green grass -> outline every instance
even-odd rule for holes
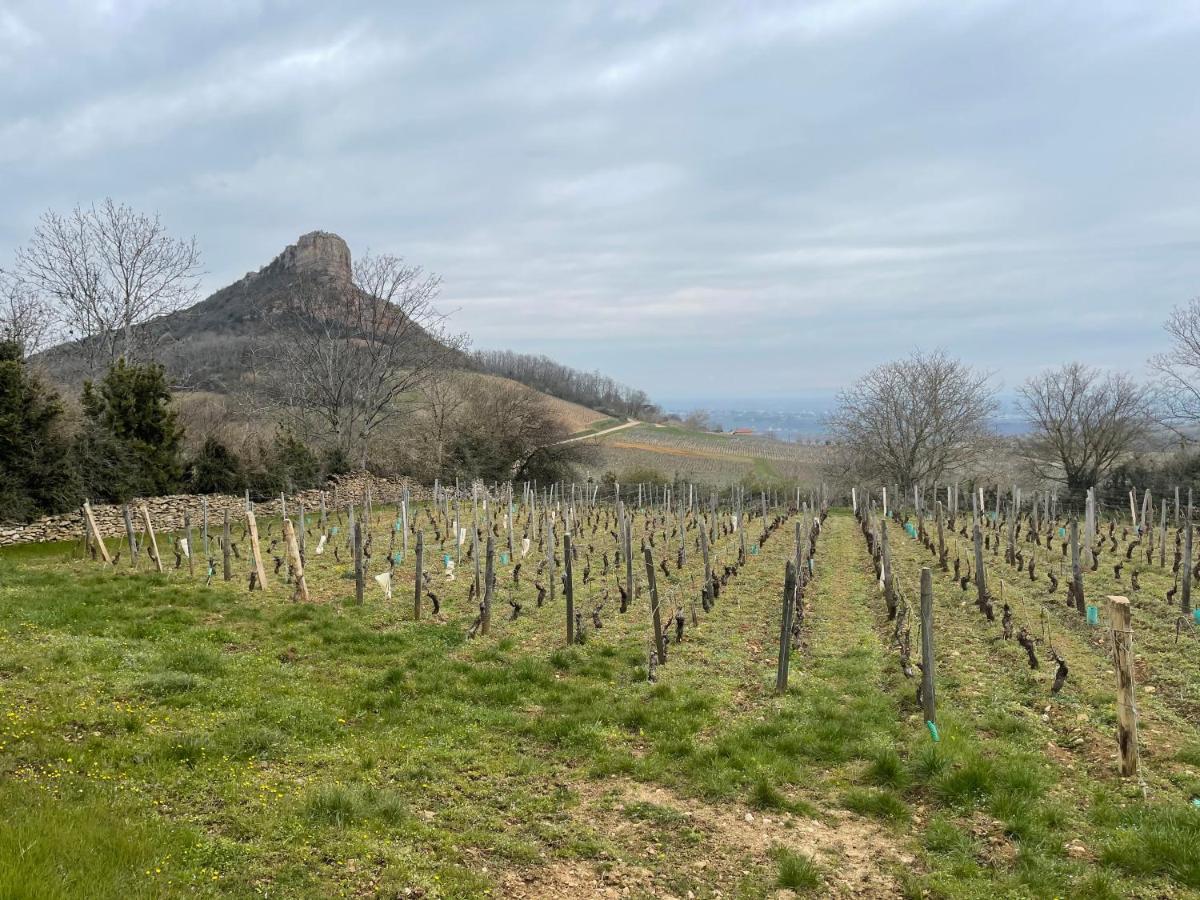
[[[603,626],[581,646],[563,647],[563,601],[536,607],[530,576],[521,583],[522,616],[509,623],[505,608],[511,569],[502,569],[491,635],[467,640],[469,577],[432,583],[443,599],[443,617],[412,623],[408,592],[389,605],[375,592],[361,608],[350,603],[344,564],[325,556],[309,561],[315,604],[293,604],[284,585],[247,595],[243,580],[206,586],[182,573],[107,571],[58,551],[0,556],[0,897],[401,895],[418,889],[429,897],[503,896],[504,879],[567,869],[585,896],[597,872],[645,869],[677,895],[769,896],[779,886],[812,893],[837,872],[837,843],[814,848],[798,820],[809,817],[845,840],[878,842],[877,875],[893,888],[951,897],[1120,895],[1130,882],[1165,896],[1200,887],[1200,812],[1189,805],[1182,771],[1155,785],[1153,804],[1083,758],[1069,771],[1045,747],[1059,737],[1041,718],[1046,689],[989,642],[953,594],[939,596],[941,742],[932,743],[889,644],[879,596],[853,521],[834,514],[822,536],[801,649],[793,657],[789,692],[773,692],[780,573],[791,552],[790,524],[775,535],[670,654],[654,685],[645,680],[649,614],[644,597],[623,617],[608,603]],[[1085,734],[1110,739],[1111,727],[1083,693],[1060,698]],[[700,556],[689,550],[689,568],[659,581],[666,606],[685,600]],[[1183,723],[1178,747],[1161,764],[1195,766],[1197,735]],[[599,603],[612,578],[576,584],[580,608]],[[731,560],[736,539],[722,535],[713,555]],[[768,827],[779,849],[769,853],[758,829]],[[1088,848],[1082,859],[1063,850],[1074,839]],[[758,850],[731,835],[754,832]]]
[[[810,857],[780,847],[777,851],[778,869],[778,886],[802,893],[814,891],[822,885],[820,872]]]

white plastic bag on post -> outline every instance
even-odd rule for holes
[[[375,576],[376,581],[384,591],[384,596],[386,600],[392,599],[391,572],[383,572]]]
[[[530,549],[531,543],[529,537],[522,538],[521,551],[522,559],[527,555]]]
[[[178,543],[182,554],[184,558],[190,558],[190,546],[187,538],[179,538]]]

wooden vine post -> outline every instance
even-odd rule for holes
[[[364,602],[364,593],[365,587],[363,563],[362,521],[357,520],[352,523],[352,546],[355,588],[355,603],[361,606]]]
[[[634,574],[632,556],[632,544],[633,514],[627,512],[625,516],[625,526],[624,530],[625,546],[626,578],[626,586],[628,601],[632,603],[636,599]]]
[[[937,529],[939,564],[942,571],[948,571],[948,559],[944,536],[944,528],[943,524],[944,512],[942,501],[937,501],[936,506]]]
[[[781,694],[787,690],[790,665],[791,631],[796,589],[797,569],[794,560],[788,560],[786,564],[784,586],[783,591],[779,651],[777,667],[776,692]]]
[[[1186,616],[1191,614],[1192,563],[1193,557],[1193,524],[1191,514],[1191,505],[1189,501],[1188,514],[1185,524],[1184,539],[1184,550],[1181,598],[1181,612]]]
[[[1137,774],[1138,754],[1137,716],[1134,693],[1131,613],[1128,598],[1117,596],[1109,596],[1111,630],[1117,683],[1117,733],[1121,775],[1127,777]]]
[[[263,565],[256,519],[253,510],[247,509],[245,514],[247,526],[258,589],[265,590],[266,584],[266,577]]]
[[[1072,589],[1074,593],[1076,610],[1082,615],[1086,613],[1079,545],[1078,522],[1073,519],[1070,528],[1070,537],[1072,568]]]
[[[894,590],[893,575],[887,524],[885,520],[881,524],[882,574],[885,602],[889,621],[893,620],[897,613],[897,604]]]
[[[223,558],[223,580],[228,581],[232,579],[230,536],[230,514],[227,507],[223,512],[222,550]]]
[[[495,538],[489,533],[486,545],[486,563],[484,575],[483,594],[481,602],[480,619],[480,628],[481,634],[485,635],[489,634],[491,610],[495,578]],[[568,558],[567,567],[570,572],[570,562]]]
[[[707,531],[707,524],[702,518],[702,526],[699,537],[704,569],[704,583],[703,592],[705,597],[711,598],[712,586],[712,573],[710,561],[709,546]]]
[[[149,541],[149,550],[152,559],[155,564],[157,572],[162,573],[163,569],[157,543],[156,537],[151,520],[149,510],[145,503],[139,505],[139,512],[141,516],[147,540]]]
[[[556,578],[555,565],[555,542],[553,521],[551,511],[548,506],[545,510],[545,519],[544,536],[546,547],[547,577],[548,596],[550,601],[554,600],[556,587],[555,582]]]
[[[296,587],[293,596],[293,600],[298,599],[303,602],[309,602],[309,596],[304,572],[303,561],[295,529],[291,520],[284,518],[283,529],[289,561]]]
[[[566,636],[568,645],[572,645],[575,641],[573,574],[571,536],[568,529],[563,536],[564,558],[564,590],[566,605]]]
[[[101,558],[105,564],[111,564],[112,560],[104,541],[100,534],[99,530],[90,506],[89,502],[85,501],[82,509],[85,522],[85,530],[89,532],[99,552]]]
[[[414,621],[419,621],[421,616],[423,581],[423,566],[424,546],[423,531],[418,531],[416,538],[415,561],[414,592]]]
[[[186,535],[186,541],[188,562],[189,576],[194,576],[194,555],[193,532],[190,512],[185,511],[184,516],[184,527]]]
[[[128,504],[123,505],[123,518],[126,535],[130,553],[130,562],[131,566],[136,567],[138,557],[138,553],[131,514]]]
[[[665,660],[665,644],[662,626],[653,555],[650,548],[646,547],[643,552],[650,598],[655,647],[659,664]]]
[[[931,570],[927,567],[921,569],[920,590],[920,602],[922,670],[921,687],[923,713],[926,722],[936,724],[936,708],[934,674],[933,611],[933,583]]]
[[[306,512],[304,503],[301,500],[298,504],[298,521],[299,525],[297,535],[297,541],[299,549],[299,553],[302,560],[306,555]]]
[[[977,591],[977,605],[982,611],[987,605],[987,593],[986,576],[984,564],[982,532],[977,521],[973,528],[973,540],[976,571],[975,576]]]

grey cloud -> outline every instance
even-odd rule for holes
[[[52,3],[18,0],[0,12],[0,173],[7,214],[0,223],[0,261],[26,238],[40,210],[111,196],[160,211],[172,228],[199,238],[212,290],[260,265],[301,232],[320,227],[341,232],[354,248],[399,252],[444,276],[444,305],[478,345],[538,351],[669,394],[801,393],[833,387],[880,359],[915,346],[945,346],[1013,382],[1035,367],[1071,358],[1137,370],[1162,341],[1159,324],[1171,306],[1200,292],[1200,96],[1193,87],[1200,9],[1193,4],[830,2],[623,2],[404,4],[377,2]]]

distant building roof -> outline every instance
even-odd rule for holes
[[[742,427],[740,428],[736,428],[732,430],[731,434],[754,434],[754,429],[746,427]]]

